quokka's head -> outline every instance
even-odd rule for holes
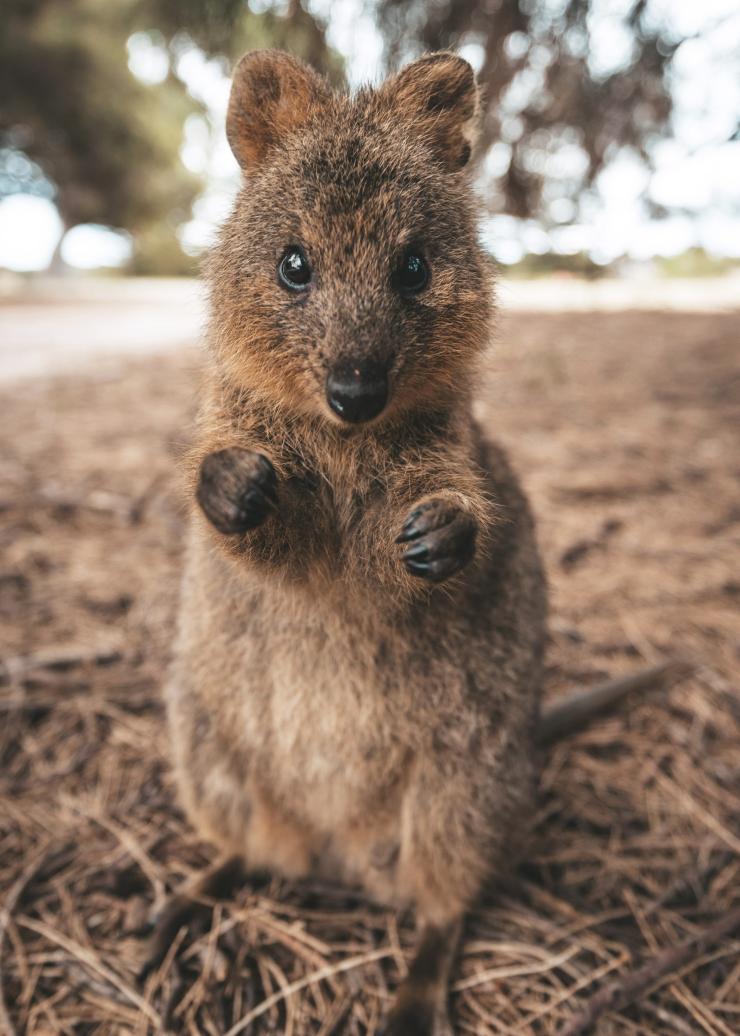
[[[434,53],[411,64],[377,89],[364,89],[354,96],[336,95],[321,76],[283,52],[259,50],[242,57],[234,75],[227,120],[227,137],[243,172],[243,186],[209,262],[212,315],[212,341],[229,377],[275,407],[320,417],[349,428],[413,410],[438,407],[468,386],[474,358],[486,343],[491,299],[489,263],[478,243],[473,197],[467,167],[474,139],[479,93],[469,64],[452,53]]]

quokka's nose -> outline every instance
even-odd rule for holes
[[[378,361],[368,360],[355,361],[345,360],[338,363],[329,374],[326,383],[326,398],[331,409],[343,420],[350,423],[360,423],[370,420],[382,412],[388,399],[388,379],[386,370]]]

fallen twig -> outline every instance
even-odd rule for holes
[[[91,646],[82,645],[62,646],[43,650],[32,655],[11,657],[0,659],[0,676],[11,681],[24,678],[35,672],[47,670],[65,672],[84,665],[106,666],[120,660],[122,653],[119,643],[104,643]]]
[[[329,965],[314,972],[303,978],[292,983],[270,996],[252,1010],[227,1031],[226,1036],[236,1036],[244,1031],[251,1023],[255,1019],[266,1012],[274,1005],[313,983],[323,981],[336,974],[357,968],[392,955],[392,948],[383,948],[360,955],[352,957],[334,965]]]
[[[98,974],[115,988],[131,1003],[147,1016],[154,1023],[161,1026],[161,1019],[150,1003],[146,1000],[126,981],[103,962],[98,954],[58,931],[47,923],[25,917],[19,922],[23,927],[35,932],[63,949],[72,957]]]
[[[50,842],[46,842],[38,852],[33,855],[9,891],[0,912],[0,1028],[10,1036],[15,1036],[16,1032],[6,1006],[4,986],[4,970],[2,964],[2,953],[5,937],[12,915],[28,885],[47,860],[50,848]]]
[[[603,1013],[608,1010],[620,1010],[633,1002],[657,982],[671,974],[693,958],[699,956],[708,948],[740,927],[740,907],[737,907],[703,931],[689,938],[679,945],[669,948],[647,962],[641,967],[612,982],[591,996],[582,1009],[560,1028],[557,1036],[580,1036],[589,1031]]]

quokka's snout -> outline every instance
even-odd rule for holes
[[[382,413],[389,401],[389,364],[375,359],[356,359],[350,357],[339,360],[330,370],[326,382],[326,399],[331,411],[343,421],[352,424],[360,424],[371,420]]]

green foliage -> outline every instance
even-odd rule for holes
[[[291,0],[286,9],[280,4],[280,12],[269,7],[258,14],[250,10],[245,0],[138,0],[137,19],[144,27],[156,26],[168,39],[175,40],[184,33],[207,53],[224,55],[232,64],[247,50],[271,47],[285,49],[322,71],[337,86],[344,84],[344,62],[341,56],[327,45],[324,27],[298,0]]]
[[[563,254],[548,252],[543,254],[529,254],[514,264],[501,264],[501,268],[508,278],[529,280],[540,277],[550,277],[554,275],[563,275],[590,280],[597,280],[614,274],[614,267],[595,263],[587,253]]]
[[[134,268],[143,272],[192,270],[192,262],[181,251],[175,230],[190,217],[193,202],[204,184],[180,162],[184,120],[190,113],[203,110],[175,73],[175,59],[184,47],[195,45],[226,63],[252,47],[282,46],[305,58],[339,82],[342,78],[343,62],[325,43],[323,29],[299,2],[291,2],[286,17],[269,10],[255,15],[243,0],[2,0],[0,7],[0,195],[23,189],[48,194],[49,185],[66,228],[82,223],[99,223],[131,231],[135,241]],[[169,75],[159,84],[144,84],[129,71],[126,41],[139,30],[158,34],[171,60]]]
[[[657,261],[658,267],[663,275],[670,277],[714,277],[729,273],[740,269],[740,259],[722,258],[710,255],[702,248],[694,247],[677,256],[661,258]]]
[[[65,224],[100,223],[135,230],[163,214],[176,222],[186,218],[200,184],[179,162],[183,118],[196,107],[182,87],[170,78],[159,86],[149,87],[136,80],[128,69],[125,43],[132,27],[125,4],[110,4],[100,0],[4,0],[0,33],[0,132],[4,143],[14,145],[39,167],[56,188],[55,201]]]
[[[160,219],[150,223],[137,234],[134,254],[128,268],[128,272],[135,275],[152,276],[163,274],[174,276],[196,276],[199,268],[198,260],[184,252],[180,245],[175,229]]]
[[[133,4],[133,17],[139,28],[148,29],[156,26],[168,39],[184,32],[208,54],[221,53],[233,56],[234,35],[238,30],[241,19],[251,17],[244,0],[136,0]]]

